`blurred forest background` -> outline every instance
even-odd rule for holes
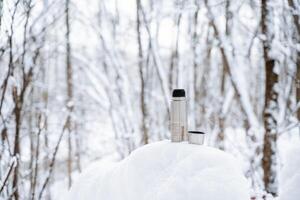
[[[253,199],[259,199],[265,192],[277,196],[280,186],[278,174],[281,164],[280,150],[300,138],[300,20],[300,0],[244,0],[240,1],[220,0],[87,0],[0,0],[0,189],[0,199],[58,199],[64,190],[71,186],[78,173],[91,162],[97,160],[120,160],[138,147],[152,142],[170,138],[168,129],[170,94],[173,88],[185,88],[188,95],[188,105],[189,129],[206,131],[206,144],[228,151],[239,158],[253,191]]]

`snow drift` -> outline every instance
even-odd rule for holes
[[[280,182],[281,186],[279,192],[280,200],[299,200],[300,198],[300,155],[300,147],[298,142],[296,147],[296,145],[288,149],[285,154],[285,162],[283,163],[283,167],[280,176]]]
[[[76,200],[96,199],[107,200],[211,200],[250,200],[248,185],[235,159],[230,155],[214,148],[183,143],[171,143],[167,141],[149,144],[137,149],[133,152],[125,159],[118,163],[101,163],[95,164],[83,173],[69,192],[69,199]]]

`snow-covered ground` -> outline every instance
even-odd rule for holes
[[[280,200],[299,200],[300,198],[300,144],[299,140],[294,140],[294,142],[290,141],[289,145],[280,144],[282,148],[285,148],[282,156],[283,158],[283,166],[281,170],[280,177],[280,188],[279,192]]]
[[[236,159],[229,154],[211,147],[187,144],[188,143],[172,143],[168,141],[163,141],[150,144],[137,149],[121,162],[117,163],[112,163],[104,162],[92,164],[77,180],[71,189],[68,195],[68,199],[77,200],[92,199],[121,200],[166,200],[168,199],[177,200],[246,200],[250,199],[248,184]]]

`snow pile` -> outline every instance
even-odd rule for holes
[[[183,143],[171,143],[168,141],[164,141],[146,145],[136,150],[128,157],[119,163],[113,164],[95,164],[80,177],[72,188],[69,194],[69,199],[76,200],[96,199],[115,200],[219,200],[249,200],[248,185],[235,159],[230,155],[214,148]]]
[[[283,168],[280,175],[281,175],[280,183],[281,185],[279,193],[280,199],[281,200],[299,200],[300,196],[300,146],[298,143],[298,146],[294,146],[288,149],[285,156],[285,160],[283,164]]]

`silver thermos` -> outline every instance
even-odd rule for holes
[[[174,89],[172,94],[171,109],[170,123],[171,135],[171,141],[174,142],[188,141],[187,124],[187,107],[185,91],[184,89]]]

